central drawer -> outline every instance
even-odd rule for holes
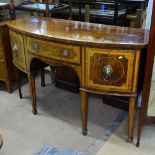
[[[69,45],[59,43],[55,43],[38,39],[29,37],[26,37],[26,39],[27,51],[34,54],[42,56],[49,58],[52,58],[58,60],[65,61],[73,63],[75,63],[79,64],[80,62],[80,48],[79,46]]]

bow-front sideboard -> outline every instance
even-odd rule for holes
[[[132,142],[133,138],[133,132],[135,115],[138,79],[141,51],[147,47],[147,39],[145,39],[145,32],[140,29],[135,29],[123,27],[110,26],[98,24],[86,23],[82,22],[42,17],[29,17],[27,18],[11,21],[7,24],[9,28],[10,37],[12,49],[13,61],[14,65],[19,69],[27,73],[32,97],[32,103],[33,113],[37,114],[34,70],[38,67],[41,62],[54,66],[70,66],[75,73],[76,71],[80,84],[81,105],[82,125],[82,130],[83,136],[87,134],[88,101],[88,94],[91,93],[124,96],[129,97],[129,109],[128,132],[128,142]]]

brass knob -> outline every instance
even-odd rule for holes
[[[107,82],[111,80],[112,75],[113,71],[113,67],[112,69],[111,65],[108,64],[108,65],[103,66],[103,70],[102,68],[103,74],[103,78],[102,76],[103,81]]]
[[[39,49],[39,44],[35,43],[33,43],[33,49],[36,51],[40,50]]]
[[[110,76],[112,74],[113,70],[114,69],[110,66],[112,65],[106,65],[103,67],[103,71],[106,76]]]
[[[12,49],[14,52],[18,50],[18,47],[16,43],[15,43]]]
[[[63,53],[62,53],[65,58],[68,58],[69,56],[69,51],[65,49],[64,51],[63,49]]]
[[[12,46],[13,55],[17,56],[18,47],[16,43],[15,43],[13,47]]]

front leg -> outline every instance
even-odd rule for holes
[[[80,94],[81,92],[80,96],[81,94],[81,110],[82,124],[82,134],[85,135],[87,134],[87,127],[88,113],[88,93],[85,91],[81,91]]]
[[[133,137],[134,127],[135,119],[136,105],[136,97],[130,97],[129,102],[129,113],[128,128],[128,138],[127,142],[130,143],[134,142],[133,141]]]
[[[19,95],[20,98],[22,98],[21,84],[21,78],[19,69],[15,66],[14,65],[15,77],[16,75],[17,84]]]
[[[44,68],[42,68],[40,69],[41,77],[41,86],[44,87],[45,87],[45,73]]]
[[[29,87],[31,92],[32,102],[32,110],[33,114],[35,114],[36,116],[37,112],[36,101],[36,97],[35,84],[35,74],[34,73],[30,73],[29,75],[28,73]]]

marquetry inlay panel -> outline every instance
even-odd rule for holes
[[[15,64],[24,69],[26,69],[25,51],[23,50],[25,50],[24,45],[23,36],[20,34],[10,30],[10,36],[12,51],[13,60]]]
[[[129,50],[117,50],[101,49],[87,48],[86,53],[86,84],[91,87],[104,89],[105,90],[113,90],[130,91],[131,89],[132,83],[131,85],[132,78],[134,59],[134,52]]]

